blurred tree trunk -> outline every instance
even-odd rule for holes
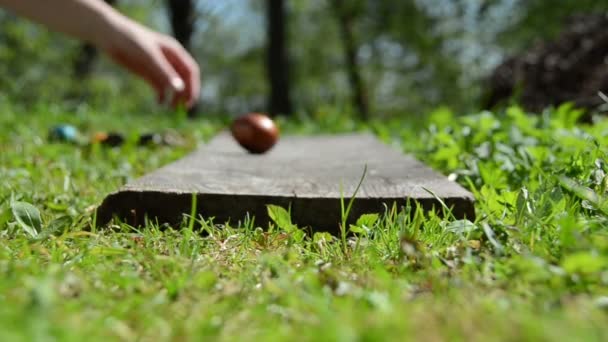
[[[361,119],[365,120],[369,119],[369,107],[366,90],[357,59],[357,44],[355,40],[353,27],[354,25],[355,14],[352,8],[342,0],[329,0],[338,22],[340,34],[342,41],[347,72],[351,90],[353,105],[360,115]]]
[[[194,31],[196,16],[195,5],[194,0],[169,0],[167,1],[170,13],[170,20],[174,37],[183,45],[186,50],[191,51],[191,38]]]
[[[78,52],[74,61],[73,68],[74,74],[76,78],[82,78],[86,77],[91,74],[92,69],[94,61],[97,57],[97,50],[92,44],[86,43],[80,47],[80,51]],[[103,0],[108,4],[113,6],[116,4],[117,0]]]
[[[293,107],[290,95],[289,60],[287,49],[286,18],[285,0],[267,0],[266,4],[267,10],[267,36],[266,63],[267,75],[270,86],[269,111],[271,115],[281,114],[285,115],[289,115],[293,113]]]
[[[192,52],[191,47],[191,39],[194,32],[196,19],[195,0],[167,0],[167,4],[169,9],[169,14],[173,35],[176,39],[187,51]],[[195,103],[193,107],[188,110],[188,116],[192,118],[197,116],[199,109],[199,104]]]

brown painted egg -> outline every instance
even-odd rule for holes
[[[258,154],[264,153],[273,147],[278,140],[279,136],[279,132],[278,128],[272,119],[263,114],[257,113],[249,113],[234,120],[231,127],[231,132],[233,136],[239,144],[251,153]]]

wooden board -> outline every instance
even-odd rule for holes
[[[473,196],[463,188],[414,159],[382,143],[371,135],[365,134],[284,138],[268,153],[261,155],[248,154],[228,134],[221,134],[204,147],[177,161],[126,185],[117,192],[109,195],[97,210],[99,223],[107,223],[114,216],[134,225],[143,224],[145,216],[163,222],[177,222],[191,210],[192,195],[197,194],[197,212],[205,217],[215,217],[214,223],[236,222],[249,215],[255,217],[256,223],[264,227],[268,221],[266,204],[274,204],[291,208],[293,222],[302,227],[309,226],[314,230],[337,231],[340,220],[340,198],[352,196],[367,164],[367,174],[357,195],[350,218],[355,219],[364,213],[383,212],[394,203],[403,206],[408,198],[418,202],[425,208],[442,207],[429,190],[451,207],[456,217],[474,219]]]

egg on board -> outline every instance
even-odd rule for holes
[[[266,115],[259,113],[249,113],[234,120],[231,126],[231,132],[236,141],[244,148],[251,153],[258,154],[264,153],[271,149],[276,143],[279,137],[279,132],[278,128],[272,119]]]

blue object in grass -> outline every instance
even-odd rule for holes
[[[71,125],[66,124],[62,124],[52,127],[49,133],[49,140],[53,141],[68,142],[77,142],[78,136],[78,132],[77,128]]]

